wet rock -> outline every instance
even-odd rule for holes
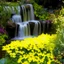
[[[48,20],[44,21],[40,21],[41,25],[41,33],[47,33],[51,34],[52,30],[52,22]]]
[[[30,26],[30,34],[33,35],[33,32],[35,24],[34,22],[29,22]]]
[[[46,33],[46,21],[40,21],[41,25],[41,33]]]
[[[15,36],[16,24],[12,22],[8,21],[6,26],[6,30],[8,34],[9,38],[13,38]]]

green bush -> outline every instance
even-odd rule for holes
[[[21,41],[17,40],[15,41],[11,41],[11,43],[5,46],[4,45],[2,50],[6,51],[7,53],[7,57],[9,61],[6,61],[6,64],[11,64],[12,61],[13,64],[17,63],[15,64],[56,64],[54,63],[58,64],[56,63],[60,64],[60,62],[56,59],[57,60],[54,59],[55,57],[53,53],[53,51],[55,47],[55,43],[54,42],[56,38],[56,35],[42,34],[37,37],[31,38],[33,37],[27,38]]]
[[[64,16],[64,7],[62,7],[60,11],[60,15]]]
[[[18,14],[18,11],[16,7],[20,5],[18,3],[14,4],[16,3],[12,3],[6,2],[8,3],[5,2],[4,4],[0,3],[0,23],[1,25],[6,26],[7,21],[11,18],[11,14],[14,12]],[[14,8],[14,11],[11,10]],[[9,8],[6,8],[7,7]],[[13,7],[13,8],[12,9],[12,7]]]
[[[11,15],[10,11],[5,11],[3,10],[4,6],[0,6],[0,19],[1,25],[6,26],[7,21],[10,19],[10,15]]]
[[[7,39],[7,35],[5,34],[0,34],[0,46],[1,46],[7,41],[4,39]]]
[[[55,42],[56,42],[56,46],[54,52],[54,53],[56,57],[56,59],[57,57],[59,61],[64,62],[63,56],[64,58],[64,17],[60,16],[57,18],[56,17],[56,21],[55,21],[57,29],[57,38]]]
[[[42,6],[37,4],[38,3],[35,3],[33,4],[34,8],[34,13],[36,17],[38,17],[39,20],[47,20],[49,15],[49,14]]]

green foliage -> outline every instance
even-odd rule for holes
[[[12,4],[8,3],[10,4],[4,4],[0,6],[0,24],[4,26],[6,26],[7,21],[11,18],[11,14],[13,13],[12,9],[15,8],[14,9],[15,14],[16,13],[18,13],[17,6],[18,8],[18,5]],[[7,7],[7,8],[6,9],[6,7]],[[12,8],[12,7],[13,7],[13,8]]]
[[[56,17],[54,13],[49,13],[48,20],[54,21],[54,20]]]
[[[6,58],[5,64],[12,64],[10,63],[14,64],[18,64],[16,61],[18,60],[11,58],[7,56],[6,57],[5,60]]]
[[[0,46],[1,46],[7,41],[4,39],[8,38],[6,34],[0,34]]]
[[[5,1],[6,3],[6,0],[0,0],[0,3],[3,4],[4,4]]]
[[[6,2],[5,5],[12,6],[18,6],[20,4],[17,2]]]
[[[34,12],[35,16],[39,18],[39,20],[47,20],[49,15],[47,11],[45,10],[44,9],[44,8],[36,3],[33,4],[34,8]]]
[[[62,7],[60,11],[60,15],[64,16],[64,8]]]
[[[54,52],[55,57],[57,57],[59,61],[63,62],[60,60],[64,60],[62,58],[64,54],[64,17],[60,16],[58,18],[57,17],[55,22],[57,26],[56,25],[57,29],[57,38],[55,42],[56,42],[56,46]]]
[[[56,39],[56,35],[51,35],[45,34],[47,35],[43,34],[37,37],[31,38],[27,38],[21,41],[17,40],[15,41],[11,41],[11,43],[5,46],[4,45],[2,50],[4,50],[9,54],[7,55],[9,62],[8,60],[6,64],[11,64],[11,62],[14,64],[15,64],[16,61],[16,64],[38,64],[36,63],[41,64],[54,64],[50,62],[55,62],[54,58],[53,51],[55,47],[54,39],[55,40]],[[61,64],[59,63],[58,62],[58,61],[55,63],[58,64],[56,63]]]
[[[9,9],[8,11],[4,10],[3,11],[4,6],[0,6],[0,19],[1,25],[6,26],[6,24],[8,20],[9,19],[11,14]]]

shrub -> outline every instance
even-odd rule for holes
[[[60,15],[64,16],[64,7],[62,7],[60,11]]]
[[[47,11],[40,5],[39,5],[36,3],[33,4],[34,8],[34,13],[36,17],[40,20],[47,20],[49,15]]]
[[[57,38],[55,42],[56,42],[56,46],[54,50],[54,54],[56,57],[56,59],[57,57],[59,61],[64,62],[64,17],[62,16],[58,16],[60,17],[56,18],[56,22],[55,20],[57,28]]]
[[[0,25],[0,46],[4,45],[2,44],[5,43],[6,40],[4,39],[8,38],[6,34],[6,30],[2,27]]]
[[[18,15],[18,9],[16,8],[20,5],[18,4],[15,5],[14,3],[6,3],[6,2],[3,4],[0,3],[0,24],[4,26],[6,26],[7,22],[11,17],[12,12],[13,13],[17,13]],[[13,10],[13,8],[14,8],[14,9]]]
[[[54,51],[55,45],[54,40],[56,39],[56,35],[53,35],[43,34],[37,37],[31,38],[27,38],[21,41],[17,40],[18,41],[13,41],[9,44],[5,46],[4,45],[2,50],[5,50],[8,54],[8,56],[9,54],[8,59],[13,59],[14,60],[16,64],[41,64],[39,63],[48,64],[56,63],[60,64],[61,63],[53,58],[55,58],[53,54],[53,49]],[[6,64],[10,64],[12,63],[8,63]]]
[[[6,40],[7,36],[6,34],[0,34],[0,46],[1,46],[6,42],[5,38]]]

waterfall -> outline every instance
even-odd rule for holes
[[[15,23],[22,22],[21,16],[19,15],[13,15],[12,17],[12,21]]]
[[[32,4],[25,4],[21,6],[23,12],[22,17],[23,15],[23,19],[26,23],[26,21],[31,22],[33,22],[35,24],[33,32],[33,35],[36,36],[40,34],[41,34],[41,25],[39,21],[35,20],[34,19],[34,12]],[[39,30],[38,28],[39,26]],[[36,31],[35,32],[35,30],[36,30]]]
[[[30,36],[30,27],[29,29],[30,25],[29,27],[29,22],[22,22],[21,17],[20,15],[13,15],[12,17],[12,21],[17,25],[19,25],[19,26],[18,30],[19,28],[18,32],[18,36],[17,33],[17,26],[16,27],[15,36],[16,37],[12,39],[23,39],[28,36]]]
[[[24,28],[25,26],[21,24],[23,23],[16,23],[19,25],[18,36],[19,37],[24,37],[25,33],[24,35]]]
[[[49,22],[46,24],[46,22],[44,21],[42,23],[43,25],[42,25],[43,30],[41,29],[41,23],[39,21],[35,20],[35,18],[34,18],[34,10],[33,10],[33,7],[32,4],[25,4],[21,6],[6,6],[4,7],[4,11],[10,11],[12,15],[12,13],[16,13],[15,15],[12,16],[11,20],[16,24],[15,38],[14,39],[24,39],[25,37],[28,37],[33,35],[33,36],[37,36],[41,34],[41,30],[43,31],[43,33],[45,33],[45,30],[47,26],[47,32],[49,28]],[[32,35],[30,30],[31,29],[30,26],[34,27],[32,29],[33,29],[33,31],[32,30],[33,34]],[[30,25],[30,22],[34,24],[34,26]],[[17,25],[19,25],[19,28],[17,27]],[[20,13],[22,13],[20,14]],[[19,29],[17,30],[17,29]],[[17,12],[17,13],[16,12]]]
[[[32,22],[35,23],[35,24],[33,31],[33,35],[35,36],[39,36],[37,35],[41,34],[41,23],[39,21],[35,20],[32,20],[28,22]],[[38,28],[39,26],[39,30]]]
[[[27,15],[26,17],[27,13],[26,15],[26,9],[24,5],[22,5],[22,13],[23,19],[22,17],[23,21],[27,21]]]
[[[23,21],[35,20],[34,19],[34,13],[32,4],[25,4],[21,6],[23,13],[22,17],[23,15]]]
[[[40,22],[34,19],[34,12],[32,4],[26,4],[27,7],[28,5],[30,9],[28,11],[28,17],[30,17],[30,21],[28,18],[29,22],[33,22],[35,24],[33,32],[33,35],[36,36],[40,34],[41,34],[41,26]],[[39,30],[38,28],[39,26]],[[39,25],[38,26],[38,24],[39,24]]]
[[[27,24],[29,23],[17,23],[19,26],[18,37],[25,37],[30,35],[29,32],[28,25]]]
[[[34,12],[32,4],[27,4],[25,5],[30,7],[30,14],[29,12],[30,16],[30,20],[34,20]]]
[[[21,13],[22,11],[21,16],[19,15],[14,15],[12,16],[12,20],[15,24],[16,22],[16,25],[19,25],[18,32],[18,36],[17,33],[17,28],[16,26],[15,37],[14,39],[23,39],[27,37],[31,36],[30,28],[30,24],[29,23],[31,22],[35,24],[33,30],[33,34],[31,35],[35,36],[39,36],[37,35],[41,34],[41,23],[39,21],[35,20],[34,19],[34,12],[32,4],[25,4],[21,6]],[[22,19],[21,20],[21,18],[22,18]]]
[[[21,16],[19,15],[13,15],[11,19],[16,25],[15,36],[16,38],[17,34],[17,25],[20,25],[21,21],[22,23]],[[22,26],[19,26],[19,30],[20,28]]]

